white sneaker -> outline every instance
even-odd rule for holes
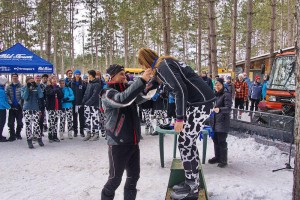
[[[64,135],[63,134],[65,133],[60,133],[60,140],[64,140]]]
[[[145,135],[150,135],[150,133],[149,128],[145,128]]]
[[[99,140],[99,134],[94,134],[90,139],[89,141],[95,141]]]
[[[73,139],[73,135],[71,130],[68,134],[68,138],[71,139]]]

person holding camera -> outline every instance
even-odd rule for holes
[[[62,109],[62,100],[64,96],[64,95],[61,88],[57,85],[57,78],[58,77],[54,76],[50,78],[49,83],[45,89],[46,93],[46,105],[48,113],[48,121],[49,125],[48,138],[50,143],[55,142],[60,142],[60,141],[57,136],[58,128],[57,124],[60,113]]]
[[[72,135],[73,127],[73,115],[72,111],[74,98],[74,94],[71,88],[65,85],[65,79],[60,79],[59,81],[60,87],[62,90],[64,97],[63,95],[62,104],[62,109],[60,117],[60,139],[63,140],[64,140],[64,136],[63,135],[65,131],[66,117],[67,119],[67,123],[68,137],[69,139],[73,139],[73,133]]]
[[[26,85],[22,87],[21,92],[21,96],[24,101],[23,110],[25,119],[26,129],[26,134],[28,146],[31,149],[35,148],[34,147],[32,141],[34,134],[37,138],[38,143],[40,146],[44,146],[41,135],[41,131],[39,127],[39,120],[40,112],[39,99],[43,97],[43,93],[39,83],[37,84],[32,76],[27,76],[26,79]]]
[[[19,81],[18,78],[18,74],[15,73],[11,75],[12,79],[12,82],[6,88],[6,92],[8,97],[8,101],[11,107],[10,111],[9,109],[8,124],[10,136],[8,140],[9,141],[14,141],[17,139],[21,140],[22,139],[21,135],[21,131],[23,127],[23,121],[22,123],[23,115],[22,105],[21,90],[22,86]],[[16,131],[15,128],[15,119],[17,123]]]

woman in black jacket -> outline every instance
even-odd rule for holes
[[[219,167],[223,168],[227,166],[227,151],[228,153],[226,138],[227,138],[230,125],[230,115],[232,104],[232,98],[231,93],[227,91],[227,90],[224,86],[224,80],[220,78],[218,78],[215,83],[215,92],[217,99],[215,108],[211,118],[210,117],[211,126],[213,127],[214,133],[214,137],[213,137],[215,157],[214,157],[208,161],[211,164],[219,163],[218,166]]]
[[[174,131],[179,132],[178,145],[185,172],[185,183],[173,187],[174,192],[170,194],[173,199],[193,198],[198,196],[199,176],[199,162],[200,164],[199,154],[197,149],[196,142],[199,133],[204,122],[209,116],[214,104],[215,96],[210,87],[204,82],[202,78],[197,75],[192,68],[170,56],[163,56],[159,57],[153,50],[146,48],[141,48],[138,53],[138,61],[141,66],[148,69],[153,69],[154,75],[158,77],[166,86],[166,91],[173,91],[175,96],[176,108],[176,121],[174,127]]]
[[[58,82],[56,75],[55,77],[50,78],[49,83],[45,89],[46,93],[46,106],[48,113],[48,119],[49,125],[48,138],[50,143],[54,141],[55,142],[60,142],[60,141],[57,136],[58,128],[58,119],[62,111],[62,104],[63,94],[62,89],[58,86],[57,82]]]

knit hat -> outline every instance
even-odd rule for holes
[[[83,75],[83,79],[87,79],[89,77],[86,75],[87,74]]]
[[[78,69],[74,71],[74,75],[78,74],[81,75],[81,71]]]
[[[41,78],[41,75],[35,75],[35,79],[40,78]]]
[[[32,76],[27,76],[26,79],[26,84],[29,80],[34,79]]]
[[[222,84],[223,86],[224,84],[224,80],[221,78],[216,78],[216,81]]]
[[[107,70],[107,72],[111,77],[112,78],[117,74],[122,71],[124,71],[124,67],[120,65],[116,64],[112,64],[114,65],[110,65],[110,66]]]
[[[73,72],[71,71],[73,70],[69,69],[66,71],[66,75],[68,75],[68,72],[71,72],[69,71]]]
[[[226,80],[230,80],[231,81],[232,80],[231,76],[227,76],[226,79]]]
[[[260,76],[257,75],[255,78],[255,81],[261,78],[260,77]]]
[[[3,75],[1,75],[0,78],[0,85],[5,85],[8,81],[8,79]]]
[[[59,82],[65,82],[65,80],[66,79],[63,78],[59,79]]]

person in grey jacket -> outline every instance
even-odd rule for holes
[[[84,109],[85,125],[84,129],[86,132],[86,136],[83,141],[89,141],[87,140],[95,141],[99,139],[99,107],[100,95],[101,87],[100,80],[96,78],[96,71],[94,70],[90,70],[89,72],[88,70],[89,78],[89,82],[86,89],[82,102],[82,105],[84,105]]]
[[[9,109],[8,124],[10,136],[8,140],[9,141],[14,141],[17,139],[21,140],[22,139],[21,135],[21,131],[23,127],[23,121],[22,123],[23,115],[22,105],[21,90],[22,86],[18,79],[18,74],[13,74],[11,75],[12,79],[12,83],[7,86],[6,88],[6,92],[8,97],[8,101],[11,107],[10,111]],[[17,122],[17,126],[15,130],[15,127],[15,121]]]
[[[109,160],[109,178],[102,191],[101,196],[101,200],[110,200],[114,199],[115,191],[121,183],[124,170],[126,169],[127,173],[127,177],[124,189],[124,200],[135,200],[136,198],[137,191],[136,187],[140,172],[140,151],[138,143],[139,143],[141,135],[141,130],[136,103],[140,100],[139,95],[145,88],[146,82],[150,80],[151,70],[146,70],[144,74],[133,83],[130,86],[125,83],[126,79],[124,68],[125,67],[113,64],[108,68],[107,72],[111,77],[111,82],[108,82],[108,88],[101,92],[102,104],[106,118],[106,126],[107,141],[109,146],[108,150]]]
[[[43,92],[40,86],[40,84],[35,83],[33,77],[27,75],[26,80],[26,86],[23,86],[21,92],[21,96],[24,101],[23,109],[24,113],[26,128],[26,134],[28,146],[31,149],[35,148],[34,147],[32,143],[33,135],[33,134],[38,137],[37,141],[40,146],[44,146],[41,135],[41,129],[37,127],[39,127],[39,118],[40,112],[39,99],[44,97],[43,96]]]
[[[220,78],[218,78],[215,83],[215,91],[217,100],[214,108],[214,112],[212,114],[210,118],[210,123],[213,129],[214,133],[213,139],[215,156],[211,159],[210,158],[208,162],[211,164],[219,163],[218,166],[219,167],[223,168],[227,166],[227,151],[228,153],[226,138],[227,138],[230,125],[230,115],[232,104],[232,97],[231,95],[224,86],[224,80]]]

